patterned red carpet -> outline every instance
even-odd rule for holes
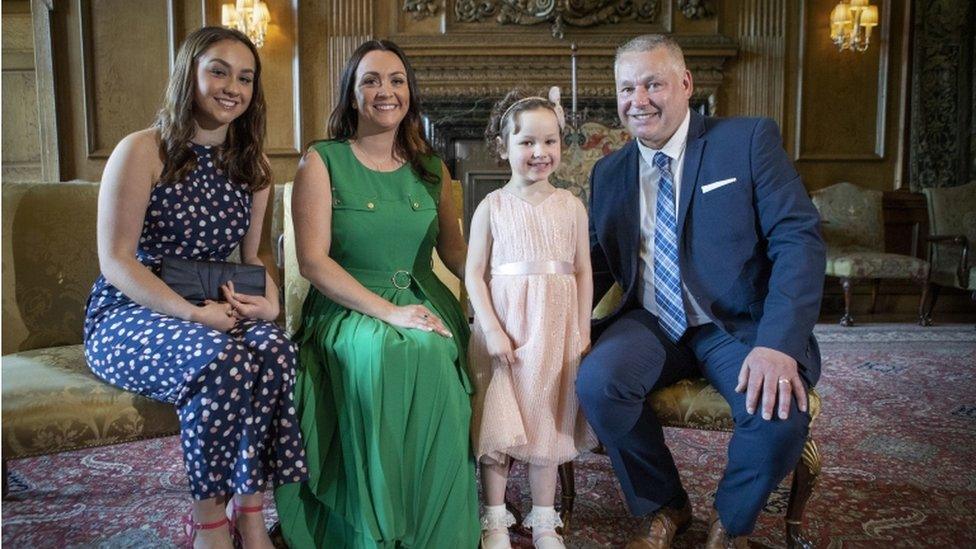
[[[971,324],[922,329],[911,325],[870,325],[847,329],[831,326],[817,326],[825,362],[819,390],[824,399],[824,411],[814,428],[824,460],[821,480],[806,510],[807,531],[818,547],[976,547],[976,332]],[[133,548],[186,546],[179,524],[189,499],[176,438],[171,438],[11,462],[11,492],[2,505],[2,543],[11,548],[80,547]],[[625,511],[606,457],[589,455],[577,461],[577,522],[566,544],[571,547],[623,546],[635,523]],[[679,548],[700,547],[706,535],[704,521],[725,460],[726,435],[672,430],[667,433],[696,510],[694,526],[676,541]],[[788,479],[771,498],[752,538],[753,547],[783,547],[782,520],[789,488]],[[528,491],[521,468],[516,470],[518,481],[510,492],[528,511]],[[531,547],[529,540],[518,539],[520,546]]]

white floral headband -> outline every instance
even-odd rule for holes
[[[553,104],[553,109],[557,117],[558,125],[562,131],[565,127],[565,113],[560,103],[560,88],[557,86],[552,86],[549,90],[548,95],[548,99],[540,96],[532,96],[523,98],[516,101],[506,109],[500,120],[504,122],[514,108],[519,105],[532,100],[547,101]]]

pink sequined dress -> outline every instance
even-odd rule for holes
[[[490,213],[490,230],[492,235],[490,293],[495,312],[503,328],[511,338],[517,362],[511,367],[493,360],[487,350],[483,328],[476,317],[469,349],[469,362],[476,388],[472,432],[476,457],[501,462],[506,456],[537,465],[554,465],[570,461],[581,452],[594,447],[597,441],[579,408],[574,386],[582,349],[579,327],[577,283],[573,273],[578,231],[577,218],[578,199],[566,190],[558,189],[536,206],[503,189],[499,189],[485,197]]]

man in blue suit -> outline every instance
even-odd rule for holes
[[[685,377],[703,374],[730,404],[736,427],[729,445],[727,467],[716,493],[707,547],[743,547],[769,494],[796,465],[808,432],[807,391],[820,377],[820,353],[812,331],[819,312],[825,265],[824,245],[819,232],[819,218],[798,175],[784,151],[776,124],[765,118],[706,118],[688,108],[694,85],[679,45],[667,35],[638,36],[618,49],[614,66],[619,118],[636,140],[596,163],[591,176],[590,230],[595,296],[602,296],[614,281],[624,290],[619,308],[594,325],[594,346],[581,365],[576,389],[586,415],[608,451],[632,515],[646,517],[630,548],[669,547],[675,535],[691,523],[691,507],[656,417],[644,400],[649,392]]]

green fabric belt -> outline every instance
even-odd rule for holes
[[[350,268],[346,271],[363,285],[369,287],[395,288],[401,290],[409,289],[415,282],[422,287],[424,283],[436,278],[436,275],[431,270],[421,271],[411,271],[406,269],[402,269],[393,271],[386,271],[359,269]]]

